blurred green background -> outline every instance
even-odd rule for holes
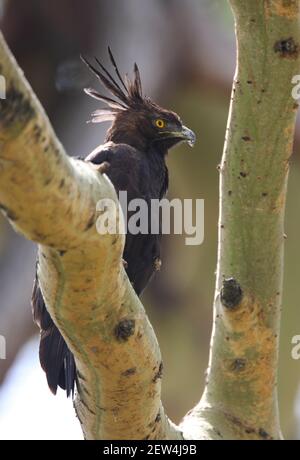
[[[85,155],[104,140],[104,127],[85,124],[89,114],[100,106],[83,95],[82,88],[91,84],[97,85],[82,66],[78,55],[96,56],[106,62],[106,48],[108,44],[112,47],[123,73],[131,71],[134,61],[138,62],[141,71],[145,93],[161,104],[179,113],[185,124],[197,133],[197,143],[193,151],[185,146],[172,150],[168,159],[170,174],[170,197],[187,198],[203,198],[205,202],[205,240],[201,246],[186,246],[183,236],[176,235],[164,237],[162,270],[143,297],[160,343],[164,362],[163,399],[168,415],[176,422],[199,400],[203,389],[211,329],[217,246],[218,192],[218,165],[221,159],[232,81],[235,65],[235,43],[233,19],[227,0],[86,0],[25,0],[0,1],[0,25],[9,45],[46,110],[57,133],[70,155]],[[19,436],[9,426],[10,396],[20,390],[20,382],[12,371],[17,361],[20,366],[20,349],[38,332],[31,320],[30,297],[34,269],[35,247],[15,234],[0,215],[0,334],[5,336],[7,341],[7,359],[0,361],[0,418],[0,438]],[[291,338],[300,333],[300,296],[299,269],[300,251],[298,240],[300,233],[299,190],[300,174],[299,151],[300,128],[298,124],[290,178],[286,221],[285,276],[281,336],[279,379],[280,412],[283,432],[287,438],[300,438],[300,397],[297,405],[297,396],[300,379],[300,362],[291,358]],[[37,342],[34,340],[32,366],[36,367]],[[31,368],[29,364],[22,373],[20,378],[24,378]],[[46,391],[43,397],[53,401],[53,396]],[[44,383],[43,372],[38,369]],[[36,404],[46,404],[44,399]]]

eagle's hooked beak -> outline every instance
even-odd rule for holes
[[[194,132],[190,129],[185,126],[182,126],[181,135],[182,139],[188,143],[189,145],[189,146],[193,147],[196,141],[196,136]]]
[[[193,147],[196,141],[196,136],[194,132],[190,129],[185,126],[180,126],[182,127],[176,127],[176,131],[161,131],[160,134],[166,139],[170,139],[175,138],[176,142],[186,142],[192,147]]]

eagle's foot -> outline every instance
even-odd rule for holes
[[[106,161],[102,162],[104,163],[98,164],[97,164],[90,162],[90,165],[96,170],[100,173],[103,174],[107,173],[110,167],[110,163]]]

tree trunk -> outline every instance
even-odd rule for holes
[[[235,18],[237,42],[237,67],[233,85],[231,102],[223,156],[220,168],[220,202],[218,262],[214,309],[214,323],[206,388],[200,403],[188,418],[205,420],[204,428],[208,437],[231,439],[281,439],[277,398],[277,384],[278,350],[283,269],[284,217],[289,161],[292,151],[296,113],[298,106],[292,96],[292,77],[299,72],[300,31],[299,22],[299,1],[230,0]]]

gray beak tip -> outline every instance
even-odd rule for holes
[[[189,146],[192,147],[195,145],[196,140],[196,136],[194,132],[190,129],[184,126],[183,125],[182,132],[182,133]]]

